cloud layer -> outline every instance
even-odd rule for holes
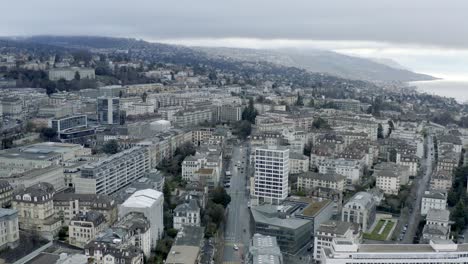
[[[368,41],[402,43],[461,48],[468,47],[468,20],[466,16],[468,1],[462,0],[340,0],[315,1],[311,0],[291,0],[287,1],[265,0],[183,0],[173,1],[151,0],[92,0],[69,1],[57,0],[32,1],[28,0],[16,0],[3,3],[4,11],[0,17],[0,35],[26,35],[49,34],[127,36],[149,39],[204,38],[249,38],[272,39],[335,40]]]

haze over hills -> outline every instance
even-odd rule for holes
[[[268,50],[213,47],[191,47],[158,43],[154,43],[128,38],[120,38],[85,36],[34,36],[17,39],[28,43],[36,43],[68,48],[97,49],[104,49],[109,48],[126,50],[131,49],[149,51],[144,55],[157,60],[173,63],[209,63],[214,65],[221,64],[229,67],[244,63],[256,63],[264,66],[270,64],[269,68],[275,65],[303,69],[312,73],[323,73],[347,79],[371,81],[410,81],[433,80],[432,76],[412,72],[395,62],[387,59],[370,59],[345,55],[330,51],[311,49],[298,50],[294,49],[286,49]]]
[[[225,57],[246,61],[266,61],[286,66],[302,68],[312,72],[320,72],[350,79],[358,79],[372,81],[412,81],[431,80],[436,79],[432,76],[413,72],[407,69],[403,66],[392,60],[379,58],[374,59],[351,56],[329,51],[314,49],[285,49],[267,50],[214,47],[196,47],[194,49],[203,51],[212,56]]]

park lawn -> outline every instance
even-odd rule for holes
[[[379,220],[379,221],[371,233],[364,233],[363,237],[366,239],[375,240],[386,240],[395,223],[392,221],[388,221],[388,222],[383,231],[381,234],[378,234],[379,231],[383,225],[385,221],[383,220]]]

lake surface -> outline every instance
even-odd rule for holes
[[[464,103],[468,102],[468,81],[461,81],[439,80],[435,80],[433,81],[424,81],[410,82],[409,84],[412,86],[416,86],[418,91],[441,96],[454,98],[460,103]]]

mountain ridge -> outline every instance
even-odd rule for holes
[[[365,58],[347,55],[331,51],[314,49],[277,49],[273,50],[261,49],[249,49],[216,47],[194,47],[194,49],[201,50],[212,56],[227,57],[248,61],[256,61],[263,60],[285,66],[302,68],[312,72],[319,72],[333,75],[344,78],[371,81],[401,81],[406,82],[413,81],[432,80],[437,79],[432,76],[411,71],[400,65],[402,67],[396,67],[396,61],[393,66],[388,63],[382,63],[383,58],[377,59]]]

